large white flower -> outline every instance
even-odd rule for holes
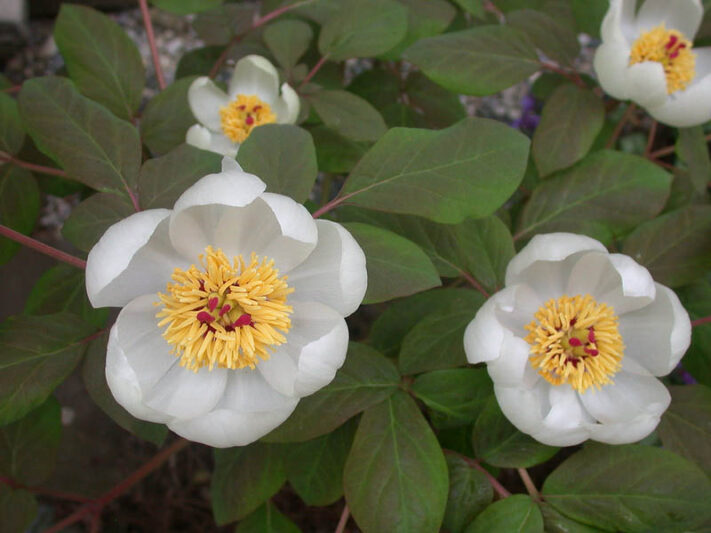
[[[274,66],[265,58],[255,55],[249,55],[238,61],[230,81],[227,94],[216,86],[209,77],[198,77],[191,85],[188,92],[188,101],[194,115],[200,124],[193,125],[186,134],[186,142],[199,148],[231,157],[236,157],[239,146],[249,135],[254,128],[268,123],[293,124],[298,117],[300,106],[299,98],[293,88],[286,83],[282,84],[280,95],[279,86],[279,76]]]
[[[309,395],[330,382],[345,359],[349,334],[344,318],[356,310],[363,298],[367,283],[364,253],[350,234],[339,224],[323,220],[314,221],[308,211],[289,197],[265,192],[265,185],[258,177],[244,172],[234,160],[225,157],[221,173],[206,176],[182,194],[172,210],[156,209],[139,212],[111,226],[89,253],[86,272],[87,293],[93,306],[123,306],[110,334],[105,375],[113,395],[126,410],[140,419],[167,424],[173,431],[189,439],[218,447],[245,445],[264,435],[288,417],[302,396]]]
[[[635,14],[636,0],[611,0],[609,9],[603,21],[601,29],[602,44],[595,53],[594,66],[601,85],[606,92],[618,99],[630,99],[644,107],[658,121],[677,127],[690,127],[711,120],[711,47],[692,49],[692,43],[703,18],[702,0],[647,0]]]
[[[585,236],[563,233],[537,235],[509,263],[506,274],[506,287],[487,301],[465,331],[464,346],[470,363],[486,362],[501,410],[518,429],[549,445],[564,446],[577,444],[589,438],[612,444],[638,441],[653,431],[671,399],[666,387],[654,377],[668,374],[678,363],[690,343],[691,327],[689,317],[673,291],[654,282],[648,271],[628,256],[608,253],[601,243]]]

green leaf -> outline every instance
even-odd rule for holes
[[[43,315],[57,313],[64,311],[72,313],[98,328],[103,328],[108,317],[108,309],[94,309],[88,299],[86,292],[85,276],[83,271],[69,265],[59,264],[45,271],[35,284],[25,303],[24,314],[31,315]]]
[[[151,0],[151,3],[160,9],[180,15],[185,15],[210,10],[220,5],[225,0]]]
[[[460,6],[463,10],[471,14],[475,17],[480,18],[484,18],[486,14],[484,7],[483,0],[454,0],[454,2]]]
[[[515,494],[492,504],[488,507],[466,528],[465,533],[489,533],[495,531],[514,531],[522,533],[543,533],[543,519],[539,509],[529,496],[520,494]]]
[[[314,394],[301,399],[294,412],[287,421],[269,434],[263,440],[274,442],[299,442],[309,440],[329,432],[340,426],[347,420],[364,410],[383,401],[397,390],[401,378],[392,362],[370,347],[354,342],[350,343],[346,361],[331,383]]]
[[[691,344],[683,360],[683,367],[698,381],[711,388],[711,322],[693,327]],[[678,295],[690,316],[691,320],[702,318],[711,315],[711,283],[707,280],[699,280],[694,283],[677,290]]]
[[[438,273],[425,253],[414,243],[392,232],[361,223],[346,223],[344,225],[357,241],[365,253],[368,278],[368,285],[363,303],[369,304],[385,301],[419,292],[441,285]]]
[[[664,414],[658,427],[657,431],[664,447],[677,454],[688,459],[696,464],[711,477],[711,448],[709,444],[711,440],[711,389],[702,385],[693,385],[689,386],[674,386],[669,388],[673,398],[671,404]]]
[[[444,515],[448,491],[448,476],[446,463],[441,449],[432,431],[413,400],[403,392],[399,391],[388,399],[366,411],[361,419],[352,448],[345,465],[344,484],[346,499],[355,520],[362,530],[370,532],[402,533],[438,532]]]
[[[387,128],[381,114],[365,100],[347,91],[332,90],[318,92],[308,96],[308,100],[325,125],[346,138],[355,141],[374,141],[380,138],[385,132]]]
[[[306,130],[290,124],[267,124],[254,130],[240,147],[237,157],[238,161],[245,171],[256,175],[266,183],[268,191],[290,196],[299,203],[303,203],[308,198],[318,173],[316,151],[312,137]]]
[[[340,61],[353,57],[371,57],[388,51],[400,42],[406,36],[408,11],[404,6],[394,0],[343,0],[337,4],[339,9],[324,22],[319,35],[318,46],[321,55],[327,55],[331,61]]]
[[[148,422],[134,418],[120,405],[115,400],[106,381],[106,350],[108,337],[108,333],[90,342],[81,371],[83,382],[91,398],[97,406],[119,426],[143,439],[153,443],[158,446],[162,445],[168,433],[168,429],[165,425]]]
[[[605,110],[602,100],[591,91],[571,84],[565,84],[557,88],[550,97],[543,109],[540,123],[533,136],[532,153],[540,176],[544,177],[556,171],[567,168],[582,159],[589,151],[603,126],[605,118]]]
[[[176,80],[191,76],[208,75],[213,66],[224,51],[224,46],[208,46],[191,50],[182,55],[178,63],[175,76]]]
[[[111,225],[135,213],[133,206],[124,197],[111,193],[98,193],[91,196],[78,205],[73,211],[62,227],[62,234],[68,241],[81,250],[88,252]]]
[[[137,47],[120,26],[107,16],[89,7],[64,3],[61,8],[54,27],[54,38],[58,47],[70,76],[84,95],[105,106],[121,119],[132,119],[141,101],[145,78],[145,70]]]
[[[232,39],[239,35],[243,35],[250,29],[255,18],[257,6],[229,3],[212,8],[198,14],[192,22],[192,26],[200,39],[207,45],[217,45],[224,46],[229,44]]]
[[[495,397],[492,396],[476,422],[473,434],[473,441],[476,457],[491,465],[508,468],[527,468],[545,462],[558,452],[558,448],[545,445],[538,442],[531,437],[517,430],[508,420],[501,411]]]
[[[679,157],[683,160],[687,167],[689,172],[690,178],[697,192],[704,194],[711,180],[711,155],[709,154],[708,143],[705,137],[704,131],[701,125],[693,128],[680,128],[679,135],[676,145],[676,150]]]
[[[347,139],[336,132],[324,126],[318,126],[310,130],[315,144],[318,164],[318,168],[323,172],[336,173],[347,173],[352,169],[366,152],[369,145],[366,143],[360,143]]]
[[[12,317],[0,324],[0,426],[19,419],[35,408],[44,403],[54,388],[69,375],[78,362],[85,348],[79,341],[92,333],[95,329],[72,315],[63,313],[39,317],[27,316]]]
[[[186,133],[190,126],[197,123],[189,106],[187,94],[190,86],[195,79],[194,75],[177,80],[159,93],[149,101],[143,113],[140,125],[141,136],[143,141],[152,153],[156,155],[161,155],[166,153],[185,142]]]
[[[586,33],[594,38],[598,38],[602,21],[607,11],[609,6],[608,2],[592,2],[589,0],[571,0],[573,14],[576,22],[578,31]]]
[[[182,144],[161,157],[147,160],[140,169],[138,186],[141,206],[145,209],[164,208],[172,208],[179,196],[201,178],[209,174],[219,172],[221,167],[221,156],[215,153],[202,150],[186,144]]]
[[[711,205],[687,206],[686,207],[666,214],[639,226],[624,242],[623,251],[648,269],[656,281],[671,287],[681,286],[695,280],[711,267]]]
[[[462,457],[447,454],[446,459],[449,471],[449,493],[443,526],[452,533],[461,533],[468,524],[482,511],[490,504],[493,498],[493,489],[486,476],[472,466]]]
[[[451,427],[474,422],[477,418],[493,393],[492,383],[485,369],[463,368],[460,369],[439,370],[420,375],[415,380],[412,386],[412,392],[432,411],[431,421],[439,428]]]
[[[215,521],[220,526],[247,516],[263,504],[276,493],[286,480],[282,446],[257,442],[248,446],[223,449],[214,449],[215,466],[210,490]]]
[[[580,522],[609,530],[630,532],[645,531],[689,531],[711,519],[711,480],[697,467],[683,458],[663,449],[641,445],[608,446],[588,445],[561,464],[545,481],[543,491],[544,498],[561,513]]]
[[[376,210],[423,216],[440,223],[458,223],[469,217],[483,217],[491,214],[502,205],[516,189],[522,178],[527,164],[529,141],[524,135],[501,123],[485,119],[468,118],[442,131],[400,128],[389,130],[359,162],[344,185],[342,194],[350,203]]]
[[[507,13],[506,18],[506,23],[527,35],[536,48],[552,59],[558,62],[571,65],[580,52],[580,47],[576,32],[569,27],[565,26],[546,13],[532,9],[523,9]]]
[[[543,517],[544,525],[544,531],[548,533],[596,533],[602,530],[579,523],[559,513],[554,507],[549,504],[539,502],[538,506]]]
[[[286,460],[287,477],[290,484],[302,500],[309,506],[323,506],[332,504],[343,496],[343,468],[355,434],[356,425],[350,421],[334,431],[325,435],[309,441],[292,445],[291,450]]]
[[[475,28],[419,40],[404,52],[404,58],[416,65],[431,79],[452,92],[480,96],[491,95],[526,79],[541,68],[533,45],[523,32],[507,26],[481,26]]]
[[[97,190],[124,192],[133,188],[137,179],[141,158],[141,147],[137,131],[131,124],[117,118],[103,107],[78,93],[70,81],[56,77],[33,78],[24,83],[19,95],[19,109],[28,131],[40,150],[59,164],[73,178]]]
[[[0,429],[0,473],[26,486],[37,486],[45,481],[49,476],[54,468],[62,430],[61,417],[61,405],[51,396],[46,402],[23,418]]]
[[[300,533],[301,530],[278,510],[272,503],[268,502],[239,523],[235,530],[235,533]]]
[[[525,207],[519,220],[517,237],[528,237],[534,234],[559,231],[582,233],[608,244],[660,212],[669,194],[671,183],[670,175],[646,159],[625,153],[606,150],[591,154],[574,167],[551,178],[536,188]]]
[[[3,518],[2,529],[2,533],[25,533],[37,515],[37,503],[33,495],[29,491],[18,489],[14,489],[0,482],[0,514]]]
[[[271,24],[264,30],[263,37],[264,42],[272,53],[279,64],[284,68],[289,70],[293,68],[308,49],[313,37],[313,31],[307,23],[299,20],[281,20]]]
[[[29,171],[12,165],[7,164],[0,167],[0,223],[14,230],[27,235],[31,233],[39,216],[40,206],[40,191],[34,178]],[[6,263],[20,248],[19,244],[4,237],[0,237],[0,265]]]
[[[0,151],[13,155],[20,151],[24,142],[25,135],[25,131],[20,118],[17,104],[15,99],[4,93],[0,93]]]
[[[356,76],[348,86],[348,91],[363,98],[380,110],[398,101],[400,95],[402,82],[401,78],[390,71],[375,68],[371,70],[366,70]]]
[[[413,108],[422,113],[428,126],[436,129],[448,127],[467,116],[466,110],[460,101],[459,96],[448,91],[431,81],[420,72],[414,72],[407,77],[405,91],[408,97],[409,103]]]
[[[418,40],[427,37],[437,35],[446,30],[454,18],[456,11],[452,5],[444,0],[397,0],[408,9],[407,31],[405,37],[392,49],[382,56],[386,59],[395,60],[399,59],[403,51]]]

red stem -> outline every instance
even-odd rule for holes
[[[320,207],[320,208],[313,213],[312,217],[315,219],[330,211],[342,203],[353,194],[348,194],[341,197],[334,198],[334,199]]]
[[[658,123],[656,120],[653,120],[652,125],[649,132],[647,143],[645,150],[645,157],[650,158],[651,156],[652,150],[656,136],[657,129]]]
[[[303,88],[314,76],[322,67],[328,59],[328,54],[320,58],[320,59],[307,75],[302,81],[299,87],[299,89]]]
[[[160,63],[160,59],[156,44],[154,32],[147,3],[147,0],[139,0],[139,3],[148,40],[150,48],[158,84],[161,90],[165,89],[166,84]]]
[[[491,296],[489,294],[483,287],[472,275],[467,272],[460,270],[460,274],[479,292],[487,299]]]
[[[707,323],[711,323],[711,316],[707,316],[695,320],[691,322],[692,327],[694,327],[702,325]]]
[[[631,103],[625,111],[623,116],[618,123],[612,135],[606,144],[606,148],[610,149],[614,147],[625,126],[636,110],[637,107],[635,103]]]
[[[8,477],[0,476],[0,483],[6,484],[12,488],[26,490],[35,494],[47,496],[54,498],[68,500],[83,503],[90,501],[90,498],[75,494],[51,490],[38,487],[30,487],[22,484]]]
[[[23,161],[3,152],[0,152],[0,161],[4,162],[8,162],[20,167],[33,171],[44,174],[68,178],[68,174],[63,170],[31,163]]]
[[[344,506],[343,510],[336,528],[334,533],[343,533],[347,524],[349,518],[350,512],[347,503]]]
[[[664,156],[669,155],[675,152],[677,146],[673,145],[658,150],[650,153],[649,157],[653,159],[657,159]],[[711,134],[708,134],[705,138],[706,141],[709,142],[711,141]]]
[[[582,88],[587,88],[587,86],[580,76],[577,71],[570,72],[552,63],[545,62],[541,62],[541,67],[556,73],[566,78],[578,86]]]
[[[452,450],[447,449],[443,449],[443,453],[458,457],[463,460],[469,465],[483,473],[487,478],[494,490],[498,493],[501,498],[505,498],[511,496],[511,494],[490,472],[480,465],[478,461]]]
[[[86,269],[86,261],[55,248],[30,237],[16,231],[4,225],[0,225],[0,235],[4,236],[12,240],[37,251],[78,268],[82,269]]]
[[[20,91],[22,86],[20,85],[14,85],[16,86],[9,87],[2,90],[2,92],[8,93],[10,94],[15,93]]]

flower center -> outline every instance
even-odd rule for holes
[[[642,34],[634,43],[631,49],[629,65],[650,61],[658,62],[663,65],[667,83],[667,93],[671,94],[677,91],[684,90],[695,77],[695,66],[696,56],[691,50],[693,43],[677,30],[667,30],[663,24],[649,31]]]
[[[524,328],[530,333],[524,338],[531,346],[530,364],[550,383],[557,386],[568,382],[577,392],[583,392],[593,385],[599,389],[601,385],[612,383],[611,377],[620,370],[624,346],[617,324],[618,319],[612,308],[603,303],[599,305],[590,295],[569,297],[564,295],[556,300],[552,299],[545,303],[534,315],[535,319]]]
[[[244,95],[240,94],[226,106],[220,109],[221,123],[224,134],[232,141],[238,143],[242,143],[250,134],[253,128],[262,125],[276,122],[276,118],[269,105],[264,102],[254,95]]]
[[[248,367],[254,368],[259,361],[270,357],[268,349],[287,342],[283,334],[289,331],[291,324],[289,317],[293,310],[291,306],[286,305],[287,297],[294,290],[286,284],[287,275],[280,278],[272,260],[257,257],[253,252],[248,263],[240,256],[234,258],[232,265],[220,248],[215,251],[209,245],[200,257],[201,269],[192,264],[187,270],[176,268],[172,276],[173,283],[167,283],[166,294],[158,293],[163,307],[156,316],[160,318],[159,327],[167,326],[162,336],[173,346],[172,353],[180,358],[180,365],[195,371],[207,365],[211,371],[215,366],[233,369]]]

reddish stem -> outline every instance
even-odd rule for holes
[[[63,170],[31,163],[23,161],[3,152],[0,152],[0,161],[4,162],[8,162],[20,167],[33,171],[44,174],[68,178],[68,174]]]
[[[314,76],[322,67],[328,59],[328,54],[320,58],[320,59],[307,75],[302,81],[299,87],[299,89],[303,88]]]
[[[8,477],[0,476],[0,483],[6,484],[12,488],[26,490],[35,494],[52,497],[53,498],[68,500],[83,503],[90,501],[90,498],[75,494],[51,490],[38,487],[30,487],[22,484]]]
[[[658,124],[657,120],[653,120],[651,128],[649,132],[647,143],[644,154],[646,158],[651,158],[652,149],[655,141]]]
[[[540,502],[543,498],[533,482],[528,472],[525,468],[518,468],[517,470],[527,490],[527,491],[534,501]]]
[[[573,71],[571,72],[555,64],[546,62],[541,62],[541,67],[556,73],[564,77],[573,83],[582,88],[586,89],[588,87],[582,79],[577,71]]]
[[[606,148],[610,149],[615,146],[619,137],[623,131],[624,127],[636,111],[637,107],[635,103],[631,103],[625,111],[623,116],[618,123],[612,135],[606,144]]]
[[[691,322],[692,327],[694,327],[702,325],[707,323],[711,323],[711,316],[707,316],[695,320]]]
[[[501,498],[505,498],[511,496],[511,494],[490,472],[480,465],[478,461],[452,450],[447,449],[443,449],[443,453],[458,457],[463,460],[469,465],[483,473],[487,478],[494,490],[498,493]]]
[[[343,533],[347,524],[349,518],[350,512],[347,503],[344,506],[343,510],[336,528],[334,533]]]
[[[671,154],[675,152],[677,146],[673,145],[655,151],[650,153],[649,156],[652,159],[657,159]],[[705,138],[705,142],[711,142],[711,134],[708,134]]]
[[[341,197],[337,197],[322,206],[317,210],[313,213],[312,218],[316,219],[340,205],[341,203],[354,194],[348,194]]]
[[[22,85],[14,85],[16,86],[9,87],[2,90],[2,92],[4,92],[10,94],[18,92],[21,90]]]
[[[82,269],[86,269],[86,261],[55,248],[30,237],[16,231],[4,225],[0,225],[0,235],[4,236],[12,240],[37,251],[78,268]]]
[[[160,63],[160,59],[157,48],[155,38],[153,27],[147,3],[147,0],[139,0],[139,3],[148,40],[159,88],[162,90],[166,88],[166,84]]]
[[[465,271],[460,270],[460,274],[479,292],[487,299],[491,296],[489,294],[483,287],[472,275]]]

